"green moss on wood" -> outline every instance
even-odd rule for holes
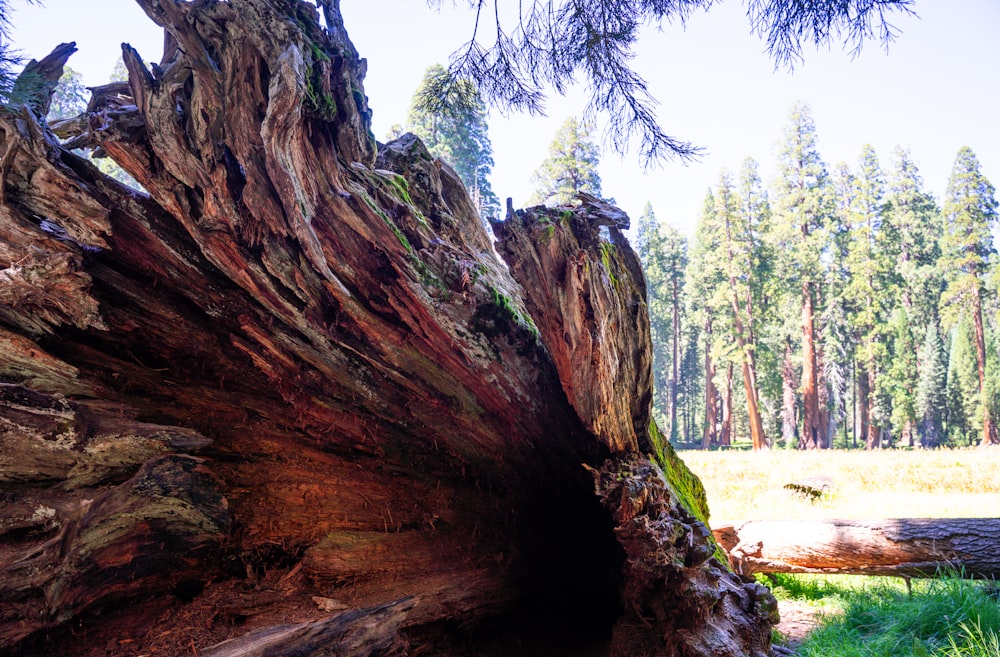
[[[616,247],[612,244],[607,242],[601,242],[599,247],[601,255],[601,261],[614,287],[619,287],[619,281],[614,271],[612,259],[612,255]]]
[[[490,301],[478,305],[472,321],[473,328],[490,338],[500,335],[510,336],[519,329],[528,331],[536,340],[540,333],[531,318],[521,314],[511,298],[495,287],[491,285],[489,287],[492,297]]]
[[[361,194],[367,205],[382,218],[385,223],[409,253],[415,255],[415,251],[405,234],[401,231],[387,214],[381,210],[372,198],[366,194]]]
[[[656,452],[655,457],[679,502],[690,514],[707,526],[710,515],[705,488],[700,480],[686,465],[677,454],[668,440],[660,431],[654,420],[649,424],[649,438]],[[728,564],[728,558],[715,541],[714,537],[710,535],[708,539],[715,548],[715,557],[721,564]]]
[[[654,421],[650,421],[649,436],[655,450],[657,460],[680,499],[685,508],[697,518],[703,522],[708,523],[709,511],[706,493],[702,483],[695,474],[690,471],[677,454],[667,439],[660,431]]]

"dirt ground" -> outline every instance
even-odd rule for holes
[[[777,629],[785,640],[785,646],[793,651],[798,648],[806,637],[819,623],[822,619],[823,610],[802,601],[794,600],[779,600],[780,622]]]

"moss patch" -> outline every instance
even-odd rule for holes
[[[385,179],[392,187],[395,191],[397,196],[402,200],[409,205],[413,205],[413,202],[410,196],[408,181],[401,175],[394,173],[386,176]]]
[[[657,427],[656,422],[651,420],[649,430],[650,439],[656,451],[656,458],[683,505],[689,512],[701,521],[708,524],[709,512],[706,491],[701,481],[684,463],[677,454],[670,443]]]
[[[372,198],[366,194],[363,194],[363,199],[370,208],[380,216],[389,228],[408,252],[415,255],[415,251],[405,234],[401,231],[387,214],[381,210]]]
[[[472,327],[489,338],[501,335],[512,337],[519,329],[528,331],[536,340],[539,335],[538,330],[531,319],[521,314],[518,310],[510,297],[491,285],[489,289],[492,297],[488,302],[479,304],[472,319]]]
[[[614,271],[612,257],[615,247],[612,243],[602,242],[599,247],[601,255],[601,261],[614,287],[619,287],[619,280]]]

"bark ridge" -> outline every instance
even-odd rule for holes
[[[363,89],[365,64],[347,38],[335,2],[314,7],[298,0],[138,0],[165,33],[164,58],[149,67],[127,43],[122,47],[130,82],[97,88],[85,115],[47,125],[42,103],[0,111],[0,350],[0,479],[5,486],[0,514],[0,647],[30,654],[116,654],[110,646],[217,654],[326,654],[330,640],[340,655],[435,652],[473,655],[497,625],[509,636],[528,618],[535,636],[581,636],[615,654],[637,654],[621,619],[638,618],[651,626],[640,642],[646,655],[759,654],[767,651],[771,616],[765,596],[713,562],[703,491],[650,422],[650,351],[643,276],[621,230],[623,213],[593,198],[569,208],[518,211],[491,231],[481,223],[458,176],[411,135],[377,146]],[[143,186],[137,192],[103,175],[74,148],[112,157]],[[616,493],[601,474],[598,493],[586,467],[637,481]],[[58,48],[39,70],[57,78],[72,44]],[[648,524],[621,514],[637,498]],[[638,553],[641,544],[670,564],[652,564]],[[192,644],[170,644],[186,632]]]

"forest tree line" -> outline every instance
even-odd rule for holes
[[[995,191],[970,147],[960,148],[942,200],[927,192],[917,166],[906,149],[897,148],[885,166],[871,146],[864,146],[855,167],[840,163],[830,170],[818,151],[816,129],[807,104],[797,104],[792,110],[780,148],[773,184],[766,189],[755,161],[747,157],[737,174],[724,170],[706,196],[693,239],[689,241],[668,225],[658,222],[649,203],[638,223],[635,245],[646,271],[653,339],[656,419],[676,443],[707,448],[749,441],[755,449],[780,446],[801,448],[918,446],[927,447],[997,444],[996,419],[1000,410],[1000,324],[996,254],[992,233],[998,221]]]

